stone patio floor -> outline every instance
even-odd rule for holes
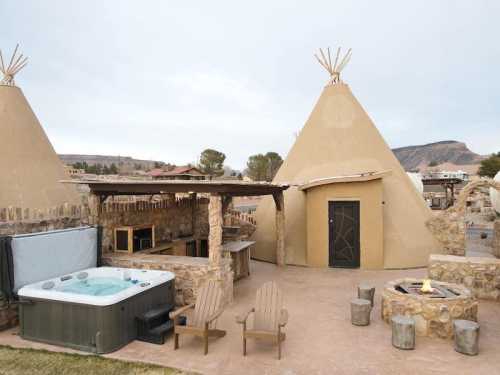
[[[417,337],[416,349],[412,351],[397,350],[391,346],[391,329],[380,319],[380,291],[386,281],[403,277],[424,277],[426,269],[383,271],[369,271],[334,269],[318,269],[287,266],[281,269],[271,264],[252,261],[252,275],[235,283],[235,301],[227,307],[217,327],[228,330],[225,338],[210,340],[208,356],[204,356],[201,340],[181,335],[179,350],[173,352],[173,341],[170,337],[166,344],[162,346],[135,341],[118,351],[105,356],[125,360],[149,362],[207,374],[434,374],[491,374],[500,373],[500,302],[480,301],[479,320],[481,325],[480,354],[474,357],[465,356],[455,352],[451,341]],[[285,295],[285,300],[290,316],[286,330],[287,338],[283,346],[283,358],[278,362],[276,348],[267,343],[259,345],[249,340],[247,357],[241,356],[241,327],[235,323],[234,316],[252,305],[256,290],[264,281],[276,280]],[[372,324],[366,327],[351,326],[349,301],[356,295],[356,286],[361,281],[370,281],[377,287],[376,304],[372,314]],[[15,335],[17,328],[0,333],[0,343],[17,347],[43,348],[48,350],[74,352],[63,348],[26,341]]]

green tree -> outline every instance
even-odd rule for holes
[[[75,169],[83,169],[87,173],[88,165],[85,161],[83,162],[77,162],[72,165]]]
[[[493,178],[500,170],[500,152],[495,153],[486,159],[482,160],[480,166],[478,173],[481,176],[487,176]]]
[[[268,168],[268,160],[265,155],[261,154],[257,154],[249,157],[247,164],[246,174],[254,181],[265,181],[267,176]]]
[[[434,160],[433,160],[427,165],[430,167],[434,167],[438,165],[438,162]]]
[[[283,159],[282,158],[278,153],[274,152],[269,152],[264,156],[267,158],[268,162],[268,172],[267,181],[271,181],[275,178],[274,177],[283,163]]]
[[[114,175],[118,174],[118,168],[115,163],[112,163],[109,168],[109,174],[116,174]]]
[[[247,167],[246,172],[249,177],[256,181],[272,181],[283,161],[280,155],[274,152],[269,152],[265,154],[258,154],[250,156],[247,163]]]
[[[219,176],[223,174],[225,169],[223,169],[225,158],[226,160],[226,155],[223,153],[213,149],[206,149],[201,153],[200,157],[199,168],[205,173],[211,175]]]

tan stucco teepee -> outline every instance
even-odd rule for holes
[[[45,210],[60,206],[66,203],[71,205],[79,203],[79,197],[74,187],[60,183],[60,181],[68,178],[63,165],[51,144],[43,129],[20,88],[15,86],[13,78],[16,71],[11,71],[12,75],[2,61],[2,71],[5,77],[0,84],[0,209],[9,207]]]
[[[360,234],[361,268],[373,269],[418,267],[426,265],[430,253],[440,252],[440,246],[424,223],[431,217],[431,212],[422,197],[416,190],[400,164],[367,114],[352,93],[348,85],[341,81],[338,75],[325,87],[310,116],[274,179],[273,183],[288,183],[292,185],[285,193],[285,232],[286,250],[285,263],[290,264],[320,266],[328,266],[329,248],[328,205],[330,201],[356,200],[360,202]],[[257,229],[253,237],[257,241],[253,258],[276,262],[274,207],[272,200],[263,198],[257,209]]]

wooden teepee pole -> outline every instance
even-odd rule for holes
[[[17,52],[20,44],[17,44],[7,67],[4,62],[2,54],[0,50],[0,71],[2,72],[3,76],[2,80],[0,81],[0,85],[15,86],[14,76],[23,68],[27,65],[28,58],[23,56],[23,53],[17,56]]]
[[[340,55],[341,49],[340,47],[338,48],[333,66],[331,60],[330,48],[328,46],[326,56],[321,47],[319,50],[321,57],[314,53],[314,55],[322,67],[323,66],[327,71],[330,75],[330,79],[329,84],[335,84],[341,82],[340,77],[340,73],[345,67],[349,61],[351,57],[351,53],[352,49],[349,49],[340,61],[340,63],[338,63]]]

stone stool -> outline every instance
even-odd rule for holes
[[[415,322],[413,318],[400,315],[397,315],[392,317],[391,321],[392,325],[392,345],[399,349],[409,350],[414,349],[415,345]]]
[[[361,299],[365,299],[370,301],[372,308],[374,305],[374,301],[375,287],[369,284],[363,283],[361,283],[358,287],[358,298]]]
[[[472,355],[478,355],[478,349],[479,331],[480,327],[479,324],[473,321],[465,320],[453,320],[454,338],[454,347],[455,351],[463,354]]]
[[[371,306],[370,301],[363,299],[357,299],[351,300],[351,321],[353,325],[361,326],[365,326],[369,325],[370,321],[370,315],[372,307]]]

